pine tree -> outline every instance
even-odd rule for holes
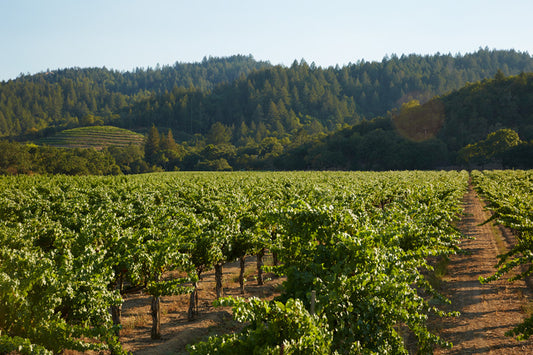
[[[156,156],[160,149],[160,136],[157,128],[153,125],[152,125],[145,143],[145,159],[147,162],[154,163]]]
[[[160,140],[160,150],[168,150],[173,151],[177,150],[178,146],[173,137],[172,131],[173,130],[169,129],[166,135],[162,136]]]
[[[5,136],[9,134],[9,131],[7,122],[2,112],[0,112],[0,136]]]

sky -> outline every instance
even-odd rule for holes
[[[185,0],[0,0],[0,81],[13,79],[20,75],[73,67],[104,67],[124,71],[161,65],[172,65],[177,62],[199,62],[206,56],[223,57],[237,54],[252,55],[256,59],[289,66],[293,61],[302,59],[323,67],[355,63],[360,60],[378,61],[393,54],[463,54],[475,52],[480,48],[499,49],[512,49],[533,54],[533,0],[448,0],[444,1],[424,0],[305,0]]]

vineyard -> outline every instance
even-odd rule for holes
[[[498,224],[509,228],[516,237],[516,242],[509,251],[501,255],[494,275],[479,281],[488,282],[496,280],[507,274],[512,274],[511,280],[524,279],[529,279],[533,269],[533,171],[521,171],[495,171],[473,172],[472,176],[473,182],[479,192],[488,202],[488,207],[493,213],[489,221],[493,220]],[[519,339],[526,339],[533,334],[533,315],[508,333]]]
[[[530,265],[533,257],[531,241],[533,174],[529,172],[408,172],[173,173],[114,177],[17,176],[0,178],[0,352],[52,354],[66,349],[103,351],[113,354],[126,353],[120,342],[122,303],[129,292],[140,290],[151,298],[151,338],[161,338],[161,309],[165,296],[187,294],[189,298],[188,320],[198,317],[198,281],[213,268],[216,278],[216,305],[233,307],[233,318],[244,325],[239,332],[216,335],[188,347],[191,354],[265,354],[322,353],[403,354],[413,345],[422,353],[431,353],[434,348],[451,346],[430,330],[429,319],[455,315],[443,310],[448,301],[430,282],[435,259],[457,253],[462,235],[455,226],[463,211],[463,200],[470,178],[494,212],[493,219],[517,231],[519,243],[502,259],[498,273],[483,282],[491,282],[517,265]],[[239,261],[244,268],[244,259],[252,257],[257,260],[257,283],[262,283],[265,272],[285,277],[280,296],[271,301],[256,298],[222,297],[222,269],[227,262]],[[515,334],[529,335],[533,319],[516,328]],[[273,265],[262,265],[266,253],[272,256]],[[244,270],[239,277],[240,289],[244,291]],[[519,276],[526,276],[532,269],[526,269]]]
[[[129,130],[110,126],[89,126],[65,130],[51,137],[39,139],[38,143],[59,147],[78,148],[90,148],[101,149],[108,146],[116,146],[141,145],[144,140],[144,136]]]

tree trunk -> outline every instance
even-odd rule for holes
[[[123,285],[124,273],[122,272],[120,273],[119,282],[119,291],[122,296],[123,289]]]
[[[121,323],[121,319],[122,303],[119,305],[112,305],[111,308],[111,313],[112,317],[113,325],[120,325]],[[123,273],[121,272],[117,283],[116,286],[118,289],[121,296],[122,298],[123,284]],[[117,329],[116,331],[116,335],[119,336],[120,330],[121,329]]]
[[[222,289],[223,266],[221,262],[215,264],[215,270],[216,290],[216,299],[218,299],[221,297]]]
[[[118,305],[112,305],[111,308],[111,313],[112,317],[113,325],[120,325],[121,323],[121,316],[122,304]],[[117,337],[119,334],[119,329],[117,329]]]
[[[240,263],[239,286],[240,284],[240,293],[243,294],[245,293],[244,286],[244,282],[245,264],[245,256],[244,256],[239,259]]]
[[[272,251],[273,264],[274,266],[278,266],[279,263],[278,258],[278,254],[276,251]],[[277,238],[277,232],[274,230],[273,230],[270,235],[271,236],[271,240],[274,245]]]
[[[198,292],[197,283],[195,283],[195,314],[197,315],[199,312],[198,304],[199,302],[199,294]],[[200,280],[201,274],[201,273],[198,273],[198,277]]]
[[[194,288],[192,293],[190,295],[189,307],[188,312],[188,320],[190,321],[194,320],[195,316],[197,313],[197,305],[198,299],[197,294],[198,290],[198,286],[197,282],[194,282],[193,285]]]
[[[258,272],[257,279],[257,284],[260,285],[264,285],[264,280],[262,267],[263,265],[263,258],[265,251],[263,247],[258,253],[257,256],[257,274]]]
[[[278,254],[276,251],[272,251],[273,264],[274,266],[278,266],[279,265]]]
[[[161,327],[161,323],[160,297],[158,296],[152,296],[151,309],[152,321],[151,338],[154,339],[161,339],[160,325]]]

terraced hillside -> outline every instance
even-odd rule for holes
[[[101,149],[108,146],[126,146],[130,144],[139,145],[143,144],[144,136],[129,130],[111,126],[93,126],[89,127],[83,127],[71,129],[60,132],[54,136],[41,139],[37,144],[44,144],[57,147],[78,148],[90,148]]]

